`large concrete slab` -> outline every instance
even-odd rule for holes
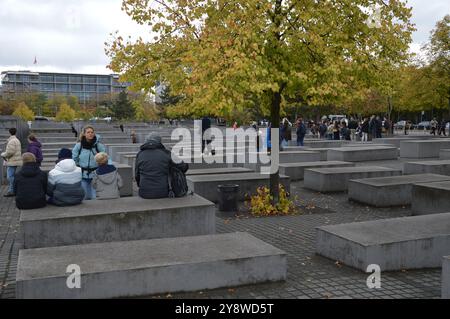
[[[450,149],[441,149],[439,154],[439,158],[442,160],[450,160]]]
[[[354,146],[352,147],[344,147],[332,149],[328,150],[327,157],[328,161],[334,160],[350,162],[372,161],[381,160],[398,159],[398,150],[396,147],[384,146],[361,146],[363,147]]]
[[[425,161],[409,162],[405,162],[403,172],[405,174],[419,174],[428,173],[444,175],[450,175],[450,160],[434,160],[432,161]]]
[[[278,153],[278,163],[289,163],[310,162],[321,161],[322,157],[320,152],[312,151],[303,151],[283,151]],[[251,169],[255,171],[261,171],[261,167],[270,167],[271,160],[270,159],[271,156],[266,153],[256,153],[250,152],[246,154],[245,162],[241,164],[241,162],[237,163],[244,167]],[[268,162],[262,162],[266,160],[267,158]],[[256,158],[256,163],[254,162]]]
[[[217,189],[218,185],[229,184],[236,184],[240,186],[238,196],[238,200],[242,201],[246,199],[246,195],[251,194],[255,194],[258,187],[265,186],[269,186],[269,179],[270,175],[257,173],[240,173],[236,174],[227,174],[205,175],[187,176],[188,188],[197,194],[213,202],[218,202],[218,191]],[[288,176],[280,175],[280,182],[289,193],[290,190],[290,181]]]
[[[226,234],[108,243],[20,250],[19,255],[16,282],[16,298],[106,298],[144,296],[163,293],[193,291],[285,280],[287,268],[286,253],[246,233],[230,233]],[[68,276],[66,272],[67,266],[73,264],[79,265],[81,272],[81,289],[69,289],[66,284]]]
[[[386,207],[406,205],[410,205],[412,201],[412,188],[414,183],[423,183],[445,181],[450,181],[450,176],[434,174],[416,174],[414,175],[405,175],[389,177],[384,177],[350,180],[348,183],[348,195],[349,199],[365,204],[377,207]]]
[[[190,169],[186,172],[186,176],[203,175],[227,174],[246,173],[250,173],[254,172],[250,169],[245,168],[241,167],[227,167],[223,168],[215,168],[195,169]]]
[[[306,162],[319,161],[321,160],[320,153],[312,151],[287,151],[283,152],[279,152],[279,163],[291,163]]]
[[[207,163],[205,159],[204,159],[199,162],[198,161],[199,157],[191,157],[189,161],[185,158],[186,162],[189,166],[189,170],[193,169],[222,168],[232,167],[235,165],[226,163],[225,160],[221,163],[212,161],[211,157],[210,156]],[[134,155],[121,155],[124,159],[124,164],[126,164],[132,166],[134,172],[135,167],[136,155],[137,154],[132,154]]]
[[[440,155],[440,149],[450,148],[450,139],[435,139],[431,140],[426,140],[400,141],[400,157],[405,158],[438,158]]]
[[[443,258],[442,271],[441,292],[441,297],[444,299],[450,299],[450,256],[444,256]]]
[[[400,148],[400,143],[403,141],[408,140],[408,141],[412,140],[411,138],[403,137],[391,137],[387,138],[379,138],[373,139],[373,141],[379,144],[383,144],[395,146],[395,147]]]
[[[306,141],[304,142],[304,146],[312,148],[321,148],[332,147],[334,148],[339,147],[345,144],[346,144],[346,142],[342,140],[318,140],[316,141]]]
[[[401,175],[401,170],[377,166],[356,166],[354,167],[340,167],[328,168],[306,169],[304,173],[304,187],[310,189],[321,192],[333,192],[346,191],[348,188],[348,181],[352,179],[356,179],[377,177],[394,176]]]
[[[120,162],[120,153],[132,153],[137,154],[140,149],[140,145],[134,144],[130,144],[127,146],[117,146],[109,147],[108,149],[108,153],[111,159],[116,162]]]
[[[313,168],[334,167],[352,167],[356,165],[350,162],[334,161],[318,161],[316,162],[311,162],[289,163],[284,163],[279,165],[280,174],[285,175],[290,177],[291,181],[296,180],[303,180],[304,176],[304,170]]]
[[[41,209],[29,210],[22,210],[20,214],[20,222],[23,232],[25,248],[33,248],[54,246],[71,245],[100,242],[136,240],[158,238],[188,236],[211,234],[215,232],[215,212],[213,203],[196,195],[189,195],[181,198],[171,198],[147,200],[137,197],[131,197],[102,201],[85,201],[81,204],[71,208],[50,206]]]
[[[317,227],[316,253],[323,256],[339,261],[349,266],[365,271],[368,265],[373,264],[379,265],[382,271],[410,269],[433,268],[438,268],[442,266],[442,256],[450,255],[450,213],[424,216],[417,216],[378,220],[345,224]]]
[[[450,181],[441,181],[443,182],[425,183],[427,184],[418,183],[413,185],[412,190],[412,196],[411,209],[413,215],[421,215],[430,214],[445,213],[450,212]]]

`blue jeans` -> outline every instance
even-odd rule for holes
[[[7,166],[7,179],[9,183],[8,188],[8,193],[13,193],[14,189],[13,190],[14,182],[14,177],[17,167],[18,166]]]
[[[301,137],[297,139],[297,146],[304,146],[304,137]]]
[[[96,192],[94,188],[92,186],[92,179],[88,179],[82,178],[81,185],[85,193],[84,201],[85,200],[96,199]]]
[[[288,141],[284,139],[282,139],[281,144],[282,147],[287,147],[288,145]]]

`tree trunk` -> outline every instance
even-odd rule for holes
[[[272,97],[271,112],[271,129],[279,132],[280,122],[280,114],[281,96],[281,92],[275,92]],[[272,204],[275,204],[279,202],[279,169],[277,166],[276,172],[272,172],[270,176],[270,195],[273,197]],[[271,134],[271,143],[272,147],[271,158],[274,154],[274,148],[275,152],[279,151],[279,138],[274,138],[274,134]],[[274,145],[278,145],[278,147],[274,147]],[[274,155],[279,156],[279,153]]]

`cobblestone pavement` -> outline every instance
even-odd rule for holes
[[[152,296],[148,298],[296,298],[300,299],[319,298],[440,298],[441,273],[440,269],[430,269],[389,272],[382,273],[381,289],[369,289],[366,285],[367,274],[334,261],[314,254],[315,227],[319,226],[384,218],[407,216],[411,214],[409,207],[376,209],[348,201],[346,193],[341,193],[325,195],[303,189],[302,182],[291,183],[291,192],[295,197],[301,211],[299,215],[258,218],[250,218],[246,215],[227,217],[217,211],[216,227],[218,233],[244,231],[287,252],[288,269],[287,280],[283,282],[262,284],[239,287],[196,292]],[[19,223],[19,213],[14,204],[14,199],[1,197],[0,202],[0,298],[14,298],[15,290],[15,277],[18,253],[21,246]],[[4,185],[1,189],[1,196],[7,191]]]

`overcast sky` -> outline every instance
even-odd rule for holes
[[[108,74],[113,73],[105,66],[109,63],[104,51],[104,42],[110,38],[110,33],[120,29],[120,35],[149,38],[147,28],[137,25],[121,10],[121,0],[0,0],[0,71],[11,70],[21,70]],[[436,22],[450,12],[450,2],[446,0],[409,0],[408,4],[413,7],[413,21],[418,29],[413,38],[412,51],[417,52],[422,44],[428,40],[430,32],[434,27]],[[36,55],[37,65],[33,64]]]

